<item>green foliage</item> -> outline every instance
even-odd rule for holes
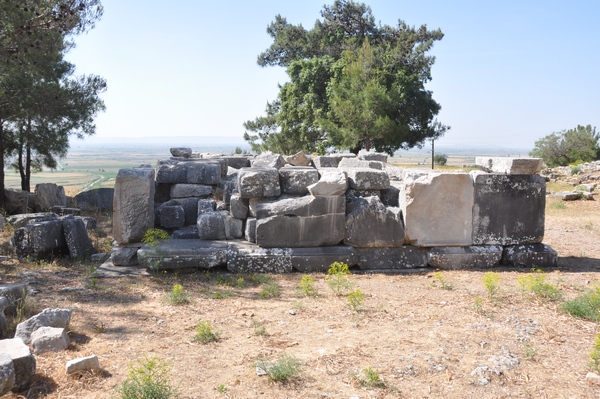
[[[217,392],[221,393],[225,393],[225,392],[229,391],[229,389],[225,384],[221,384],[216,388]]]
[[[600,322],[600,286],[598,286],[593,289],[571,300],[567,301],[562,304],[562,309],[573,316],[579,318],[597,322]]]
[[[590,351],[589,355],[590,359],[590,363],[589,364],[592,369],[597,372],[600,372],[600,333],[596,335],[593,349]]]
[[[385,388],[386,386],[385,381],[380,377],[378,369],[373,368],[369,366],[363,370],[364,378],[360,378],[360,381],[363,386],[375,388]]]
[[[530,360],[534,360],[535,356],[537,356],[539,352],[539,351],[532,346],[529,342],[524,342],[523,345],[524,345],[525,353],[525,358],[529,359]]]
[[[129,373],[127,378],[116,390],[120,399],[169,399],[178,397],[176,390],[172,387],[170,377],[170,364],[164,360],[158,357],[152,357],[139,360],[129,366]]]
[[[475,312],[481,315],[483,315],[485,312],[483,306],[484,306],[484,302],[482,298],[478,296],[477,296],[475,297],[474,298],[474,304],[473,304]]]
[[[362,304],[365,298],[363,292],[359,289],[356,290],[351,292],[347,295],[347,297],[348,303],[351,309],[357,312],[361,310],[362,308]]]
[[[181,284],[175,284],[172,288],[168,295],[168,300],[170,304],[177,305],[187,303],[191,302],[190,301],[189,295],[184,292],[183,287]]]
[[[482,281],[488,293],[488,297],[493,300],[499,289],[500,275],[495,272],[490,271],[486,272],[482,279]]]
[[[435,154],[434,157],[434,162],[436,165],[443,166],[447,164],[448,156],[445,154]]]
[[[526,275],[521,275],[517,277],[517,281],[523,292],[531,292],[538,298],[553,301],[558,301],[562,299],[562,294],[556,285],[546,282],[546,275],[541,269],[532,269],[532,274]]]
[[[196,333],[193,338],[195,340],[205,344],[211,342],[218,341],[220,334],[220,332],[213,330],[213,328],[209,321],[203,320],[196,327]]]
[[[252,319],[253,324],[254,328],[254,334],[257,336],[261,336],[266,334],[267,333],[266,328],[263,323],[255,319]]]
[[[275,381],[283,382],[287,381],[291,378],[298,375],[300,371],[301,364],[294,356],[282,353],[276,361],[260,361],[255,365],[266,372],[270,380]]]
[[[277,297],[281,296],[281,290],[279,286],[279,285],[274,282],[271,282],[264,286],[259,295],[260,295],[261,298],[266,299]]]
[[[347,290],[353,286],[349,279],[350,271],[348,265],[343,262],[333,262],[327,272],[326,281],[328,285],[331,289],[337,296],[341,296]]]
[[[570,165],[576,162],[582,163],[594,160],[600,158],[600,132],[596,132],[596,128],[589,125],[585,126],[579,125],[576,128],[553,133],[537,141],[534,148],[529,155],[535,157],[541,157],[549,167]]]
[[[151,228],[146,231],[142,239],[142,243],[152,246],[156,246],[160,240],[166,240],[170,238],[169,233],[164,230],[157,228]]]
[[[314,284],[315,282],[313,277],[309,275],[303,275],[299,284],[298,283],[298,288],[300,289],[303,294],[309,297],[316,297],[317,295],[316,289]]]
[[[442,272],[438,271],[433,273],[433,277],[437,281],[431,284],[435,286],[439,284],[441,289],[448,290],[453,290],[454,286],[451,282],[447,281],[445,277]]]

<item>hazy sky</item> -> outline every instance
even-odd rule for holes
[[[263,113],[267,101],[276,98],[279,85],[288,79],[281,67],[259,67],[256,63],[257,55],[272,43],[265,29],[278,13],[309,30],[319,17],[325,0],[192,1],[180,0],[169,2],[150,0],[102,0],[106,12],[95,29],[76,39],[77,46],[67,58],[77,66],[77,74],[96,74],[107,78],[108,90],[103,96],[108,110],[97,119],[97,136],[80,143],[106,141],[117,143],[126,138],[157,136],[243,136],[242,123]],[[597,25],[600,14],[600,2],[593,0],[556,1],[552,0],[459,1],[437,0],[367,0],[377,21],[395,26],[399,18],[412,25],[426,24],[429,29],[440,28],[446,36],[432,48],[436,61],[428,88],[443,108],[437,118],[452,128],[438,144],[456,146],[501,146],[511,148],[529,148],[538,139],[552,132],[585,124],[600,127],[600,30]],[[185,139],[176,138],[172,146],[185,145]]]

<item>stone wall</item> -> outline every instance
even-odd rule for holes
[[[289,157],[269,153],[256,156],[220,156],[194,154],[189,148],[172,149],[172,159],[158,161],[156,168],[122,169],[115,186],[113,225],[116,242],[111,258],[116,265],[141,264],[152,269],[205,268],[225,266],[232,272],[255,272],[326,271],[332,262],[339,261],[367,270],[376,270],[433,267],[445,269],[490,268],[502,265],[533,267],[556,266],[556,252],[542,243],[544,231],[545,179],[537,174],[541,167],[541,160],[528,158],[478,158],[477,162],[484,171],[465,173],[445,173],[427,170],[399,170],[387,164],[387,156],[380,154],[369,154],[358,159],[349,153],[312,158],[302,153]],[[168,231],[172,238],[155,245],[142,245],[140,241],[145,230],[156,227]]]

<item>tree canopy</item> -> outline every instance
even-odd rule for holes
[[[529,155],[535,157],[543,158],[545,163],[550,167],[559,166],[563,166],[578,162],[588,162],[593,160],[600,159],[600,132],[596,132],[596,128],[589,125],[585,126],[579,125],[576,128],[552,133],[537,141],[534,148]]]
[[[289,23],[279,14],[266,30],[274,40],[270,47],[258,56],[258,64],[262,66],[285,66],[290,81],[281,86],[278,98],[267,104],[266,115],[245,123],[245,137],[255,151],[268,150],[288,153],[300,150],[315,152],[322,152],[329,147],[357,151],[364,148],[392,153],[398,149],[422,145],[426,139],[437,138],[449,128],[434,120],[441,108],[424,85],[431,79],[431,68],[436,58],[427,54],[435,42],[444,36],[439,29],[431,31],[424,25],[418,28],[411,27],[399,19],[397,27],[376,25],[370,7],[347,0],[336,0],[333,5],[324,7],[321,13],[322,20],[317,20],[311,31]]]

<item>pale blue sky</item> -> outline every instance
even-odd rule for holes
[[[106,12],[95,29],[76,39],[77,46],[67,58],[77,65],[77,73],[95,73],[108,79],[108,90],[103,96],[108,110],[97,119],[97,136],[77,144],[105,141],[117,143],[125,139],[159,136],[243,136],[242,123],[263,113],[267,101],[277,98],[278,87],[288,79],[284,69],[277,67],[260,68],[256,63],[257,55],[270,45],[271,39],[265,31],[277,13],[287,18],[289,22],[311,28],[319,17],[325,0],[196,1],[174,0],[168,5],[162,0],[102,0]],[[597,25],[600,14],[600,2],[592,0],[555,1],[551,0],[522,1],[374,0],[368,2],[376,19],[383,24],[396,25],[399,18],[411,25],[425,24],[431,29],[440,28],[446,36],[435,44],[432,54],[437,58],[428,87],[442,106],[438,119],[452,128],[439,142],[439,146],[501,146],[509,148],[531,148],[536,140],[552,132],[585,124],[600,127],[600,35]],[[185,139],[177,138],[172,145],[185,145]]]

